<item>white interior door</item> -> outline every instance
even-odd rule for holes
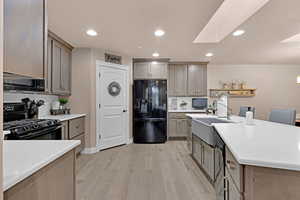
[[[127,139],[129,123],[128,118],[128,105],[127,101],[128,95],[128,87],[127,70],[118,67],[106,66],[99,65],[97,68],[98,78],[97,84],[98,102],[97,100],[99,109],[97,117],[97,122],[98,126],[97,130],[98,138],[98,146],[102,149],[110,148],[116,146],[121,145],[126,143]]]

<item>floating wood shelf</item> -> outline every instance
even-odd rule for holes
[[[210,89],[210,97],[211,97],[215,98],[220,96],[222,94],[226,94],[231,97],[251,97],[255,96],[256,89]]]

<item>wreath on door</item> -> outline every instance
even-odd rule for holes
[[[114,97],[119,95],[121,91],[121,87],[119,83],[114,81],[110,83],[108,87],[108,91],[111,96],[115,96]]]

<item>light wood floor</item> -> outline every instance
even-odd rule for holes
[[[197,166],[189,155],[184,141],[172,141],[165,144],[133,144],[103,151],[93,155],[82,155],[78,158],[77,169],[77,200],[215,200],[214,193],[212,186],[207,181]]]

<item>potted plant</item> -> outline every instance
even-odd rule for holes
[[[66,109],[65,106],[68,102],[68,99],[66,98],[59,98],[60,105],[60,109]]]

